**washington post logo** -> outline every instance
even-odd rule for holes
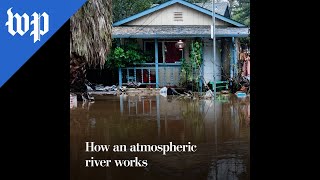
[[[34,27],[30,33],[30,36],[33,36],[34,42],[35,43],[38,41],[40,41],[40,37],[46,34],[49,30],[49,15],[45,12],[41,14],[39,13],[34,12],[31,16],[32,21],[30,23],[30,17],[25,13],[21,16],[17,13],[13,14],[11,10],[12,10],[12,6],[11,8],[7,10],[8,18],[8,20],[5,25],[8,26],[8,32],[14,37],[17,33],[21,35],[19,36],[24,36],[29,30],[30,29],[30,25]],[[16,23],[16,30],[14,30],[14,19]],[[42,27],[43,25],[43,29],[41,29]],[[23,27],[21,26],[24,25]]]

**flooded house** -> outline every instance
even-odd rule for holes
[[[134,81],[151,87],[178,86],[181,84],[181,70],[184,61],[190,61],[192,48],[191,47],[192,43],[199,41],[202,47],[201,54],[202,62],[198,68],[201,78],[202,83],[213,82],[213,74],[215,71],[216,81],[224,81],[228,77],[234,77],[238,72],[236,65],[239,58],[240,47],[238,38],[249,37],[249,27],[232,19],[229,8],[228,3],[215,3],[216,49],[216,56],[215,65],[213,65],[213,55],[212,26],[213,22],[212,3],[190,3],[183,0],[172,0],[161,4],[153,5],[151,8],[114,23],[112,33],[112,38],[117,40],[122,44],[131,39],[135,39],[142,51],[153,52],[154,58],[148,62],[137,64],[131,67],[127,67],[119,68],[119,86],[126,85],[130,82]]]

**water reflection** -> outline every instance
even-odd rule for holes
[[[214,102],[210,100],[191,100],[178,97],[146,96],[110,96],[89,105],[80,105],[76,108],[71,110],[71,179],[77,180],[86,179],[123,179],[127,178],[134,179],[172,179],[178,177],[186,179],[249,179],[250,169],[249,155],[250,137],[250,97],[240,99],[234,96],[221,96],[218,101]],[[129,153],[101,153],[93,154],[84,152],[85,141],[94,141],[99,144],[134,144],[138,142],[142,144],[167,144],[171,141],[177,144],[185,144],[189,141],[198,146],[198,151],[194,153],[170,153],[164,156],[159,153],[143,153],[139,154]],[[96,159],[129,159],[136,156],[142,159],[148,159],[148,168],[84,168],[84,161],[92,156]]]

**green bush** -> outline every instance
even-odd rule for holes
[[[110,68],[109,69],[113,68],[117,68],[121,67],[122,68],[135,65],[135,64],[144,63],[145,63],[148,58],[151,58],[147,56],[135,45],[131,44],[128,45],[123,47],[118,46],[113,49],[112,49],[107,59],[108,59],[105,64],[106,68]]]

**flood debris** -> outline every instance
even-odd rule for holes
[[[209,89],[209,91],[208,89],[203,97],[205,99],[210,99],[214,97],[214,95],[211,89]]]
[[[87,80],[85,81],[85,85],[87,88],[87,92],[94,91],[117,91],[117,86],[115,85],[110,86],[106,86],[102,84],[95,84],[91,83]]]
[[[85,99],[91,101],[92,99],[91,95],[116,95],[118,90],[117,86],[116,85],[106,86],[102,84],[95,84],[91,83],[88,81],[87,80],[85,84],[87,88],[86,93],[88,94],[84,94],[80,96],[82,97],[83,96],[87,98]],[[122,92],[126,91],[123,89],[125,88],[120,87],[119,90]]]
[[[121,86],[123,87],[119,87],[120,92],[126,92],[127,88],[126,86]]]
[[[117,91],[117,86],[115,85],[110,86],[106,86],[99,84],[100,85],[96,85],[95,88],[96,91]]]
[[[231,92],[231,93],[235,94],[240,91],[241,92],[243,92],[247,94],[247,95],[250,94],[250,76],[244,76],[240,77],[237,81],[237,79],[230,78],[229,81],[229,88]]]
[[[161,96],[166,97],[167,97],[167,87],[162,87],[164,88],[161,88],[159,92]]]
[[[250,76],[242,76],[240,79],[239,86],[240,84],[240,89],[239,87],[235,93],[235,95],[239,98],[243,98],[247,96],[249,93],[250,95]]]
[[[86,84],[85,84],[87,88],[87,91],[93,91],[93,88]]]
[[[169,95],[182,95],[180,96],[185,95],[180,93],[174,88],[172,87],[164,87],[162,88],[161,88],[159,92],[160,94],[161,95],[165,97],[167,97]]]
[[[242,91],[246,93],[247,94],[251,93],[250,92],[250,76],[243,76],[241,79],[240,84],[241,86],[240,91]]]
[[[169,87],[167,90],[167,95],[182,95],[174,89],[175,88]]]
[[[195,95],[191,90],[185,91],[187,90],[178,90],[182,92],[178,92],[175,88],[171,87],[164,87],[162,88],[161,88],[159,92],[161,96],[165,97],[169,96],[168,97],[172,98],[173,96],[177,97],[176,99],[184,98],[185,99],[196,99]]]
[[[116,85],[106,86],[102,84],[96,84],[92,83],[87,80],[85,80],[83,85],[84,87],[84,89],[70,89],[70,93],[71,92],[77,96],[77,100],[79,101],[90,102],[94,102],[95,100],[95,98],[91,95],[117,95],[118,89]],[[122,92],[125,92],[125,88],[120,88],[121,93]],[[79,91],[76,91],[77,90]]]
[[[247,96],[247,94],[246,93],[242,91],[239,91],[234,94],[239,98],[243,98]]]
[[[141,83],[139,82],[131,82],[133,81],[129,82],[128,81],[127,86],[130,88],[137,88],[141,86]]]
[[[77,106],[77,95],[73,93],[70,93],[70,109],[76,108]]]
[[[230,93],[229,90],[221,90],[221,94],[229,94]]]
[[[94,97],[90,94],[87,92],[83,93],[81,95],[83,101],[85,102],[89,101],[87,102],[93,102],[94,101]]]

